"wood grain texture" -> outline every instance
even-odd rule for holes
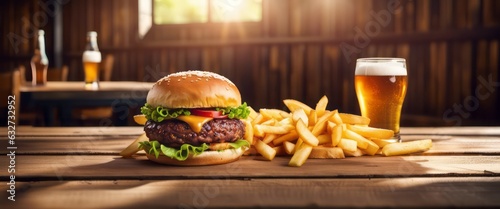
[[[148,180],[193,179],[210,179],[224,176],[228,178],[333,178],[372,178],[395,177],[478,176],[500,176],[500,159],[496,156],[465,156],[461,155],[445,156],[408,156],[386,157],[377,156],[373,157],[364,156],[341,159],[310,159],[300,168],[286,166],[291,157],[278,157],[270,161],[263,161],[261,157],[253,156],[244,156],[239,160],[233,163],[221,165],[193,167],[180,167],[159,165],[149,160],[143,155],[135,156],[135,158],[125,158],[115,155],[69,155],[18,155],[16,159],[16,181],[64,180],[131,180],[135,179]],[[0,171],[0,180],[6,181],[8,177],[6,169]]]
[[[38,135],[34,132],[17,135],[16,139],[16,144],[17,148],[16,153],[21,154],[37,155],[50,154],[66,155],[79,154],[89,154],[94,155],[103,154],[107,155],[112,154],[116,155],[138,137],[143,132],[141,127],[137,127],[134,132],[120,132],[121,129],[116,129],[116,133],[112,134],[100,130],[88,128],[83,131],[67,132],[66,134],[74,134],[73,136],[69,135],[63,135],[57,132],[49,132]],[[500,143],[500,137],[494,137],[488,136],[482,137],[476,136],[472,137],[468,136],[424,135],[403,135],[401,140],[406,141],[425,139],[433,139],[433,147],[429,150],[422,154],[425,155],[456,154],[500,154],[500,152],[497,148]],[[0,137],[0,143],[7,144],[7,137]],[[0,154],[7,154],[9,150],[0,150]],[[110,129],[115,129],[115,127],[107,127]]]
[[[19,154],[39,155],[44,154],[71,155],[79,155],[84,154],[97,155],[101,154],[108,155],[117,154],[140,135],[144,133],[142,126],[126,127],[84,127],[72,128],[50,127],[34,127],[20,126],[16,131],[16,146],[19,148],[15,151]],[[423,139],[433,139],[433,148],[422,154],[426,155],[455,154],[500,154],[500,150],[497,149],[500,143],[500,129],[493,127],[478,127],[456,128],[447,127],[433,128],[414,128],[402,127],[402,141],[409,141]],[[4,128],[0,138],[0,143],[7,144],[7,132]],[[9,150],[0,150],[0,154],[7,154]]]
[[[497,127],[404,128],[403,141],[427,138],[434,139],[434,147],[429,151],[412,155],[391,157],[374,156],[352,157],[341,159],[310,159],[300,168],[286,166],[291,157],[277,157],[270,162],[256,156],[245,156],[233,163],[213,166],[183,167],[160,165],[150,161],[141,152],[132,158],[122,158],[116,153],[142,133],[142,127],[39,128],[33,127],[20,127],[16,139],[17,150],[15,158],[16,202],[9,201],[7,192],[0,195],[0,204],[12,208],[34,207],[39,208],[134,208],[142,207],[153,208],[210,208],[279,207],[284,208],[337,207],[348,208],[371,207],[417,208],[426,207],[438,208],[461,207],[500,207],[500,157],[500,135]],[[11,174],[3,168],[0,172],[0,189],[7,191]],[[5,130],[0,136],[0,143],[7,144]]]
[[[16,202],[8,201],[6,197],[7,193],[3,192],[0,199],[0,204],[9,208],[48,208],[52,209],[65,208],[120,208],[238,208],[274,207],[287,208],[335,207],[348,208],[371,207],[417,208],[428,207],[500,207],[500,199],[496,198],[500,195],[500,177],[476,178],[444,177],[446,178],[400,178],[358,179],[257,179],[232,180],[223,178],[217,178],[210,180],[192,180],[186,181],[176,180],[154,181],[73,181],[22,182],[15,185],[18,189]],[[0,189],[7,190],[7,186],[2,182]]]

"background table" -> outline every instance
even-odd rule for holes
[[[71,125],[72,116],[71,112],[74,107],[94,107],[105,106],[114,107],[113,112],[119,115],[119,120],[115,121],[116,125],[125,125],[128,117],[128,110],[131,108],[136,108],[141,106],[145,103],[147,94],[154,83],[144,82],[118,81],[110,81],[100,82],[100,88],[96,90],[88,90],[84,88],[84,83],[80,81],[74,82],[49,82],[43,86],[23,86],[20,88],[21,94],[21,103],[30,107],[42,107],[44,114],[45,124],[49,126],[54,125],[54,108],[59,109],[59,119],[61,125]]]
[[[130,127],[42,128],[22,127],[17,129],[16,147],[16,202],[7,201],[8,193],[2,192],[0,205],[9,208],[129,208],[175,207],[182,208],[227,207],[231,208],[252,207],[396,207],[500,207],[500,127],[402,128],[402,140],[432,138],[435,146],[427,152],[413,155],[389,157],[375,156],[351,157],[344,159],[310,159],[301,167],[287,167],[290,157],[278,157],[270,162],[256,156],[244,156],[237,162],[222,165],[195,167],[180,167],[160,165],[147,160],[142,152],[133,159],[122,158],[117,154],[143,132],[141,127]],[[0,151],[2,162],[0,190],[6,191],[9,178],[5,163],[8,150],[4,149]],[[7,146],[6,130],[2,129],[0,143]]]

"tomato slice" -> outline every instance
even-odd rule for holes
[[[227,115],[223,115],[222,111],[211,110],[203,109],[191,109],[190,111],[192,115],[202,116],[204,117],[221,118],[227,118]]]

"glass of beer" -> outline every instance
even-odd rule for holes
[[[402,58],[362,58],[357,59],[355,73],[355,88],[362,116],[370,118],[370,127],[389,129],[394,131],[394,141],[401,141],[399,133],[400,131],[400,119],[403,102],[407,91],[407,78],[406,61]]]

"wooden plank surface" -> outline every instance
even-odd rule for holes
[[[117,154],[135,140],[141,134],[141,130],[135,133],[117,133],[118,135],[107,135],[110,133],[98,132],[94,135],[88,135],[81,133],[82,135],[75,134],[74,136],[62,136],[55,134],[52,135],[48,134],[44,136],[37,136],[29,135],[25,136],[21,135],[16,136],[15,145],[17,148],[16,153],[21,154],[113,154]],[[451,154],[495,154],[500,155],[500,151],[498,148],[500,145],[500,137],[495,137],[451,136],[421,135],[413,135],[409,136],[403,136],[403,141],[409,141],[423,139],[433,139],[433,147],[424,153],[424,155]],[[6,137],[0,137],[0,144],[8,144]],[[0,150],[0,154],[8,154],[8,149]]]
[[[221,178],[209,180],[193,180],[185,181],[177,180],[155,181],[67,181],[21,182],[16,184],[16,202],[7,201],[7,193],[3,191],[0,199],[0,205],[9,208],[48,208],[52,209],[63,208],[191,208],[245,208],[268,207],[293,208],[298,207],[351,207],[399,208],[406,207],[416,208],[429,207],[500,207],[500,177],[478,178],[445,177],[443,178],[392,178],[370,179],[254,179],[232,180]],[[0,190],[7,190],[6,182],[2,182]]]
[[[39,208],[106,208],[169,207],[186,208],[225,207],[231,208],[252,207],[396,207],[500,207],[500,148],[500,132],[497,127],[403,128],[403,141],[431,138],[434,146],[428,152],[405,156],[386,157],[378,156],[351,157],[344,159],[310,159],[300,168],[286,166],[291,157],[277,157],[271,162],[257,156],[243,156],[240,160],[230,164],[195,167],[183,167],[160,165],[149,161],[142,152],[132,158],[121,158],[118,153],[144,131],[141,126],[131,127],[43,128],[19,127],[16,134],[16,202],[9,201],[7,192],[3,193],[0,204],[12,208],[27,208],[35,205]],[[0,189],[8,190],[9,172],[5,169],[0,169]],[[0,136],[0,143],[7,144],[6,129]],[[5,157],[6,151],[0,151]]]
[[[500,158],[496,156],[412,156],[390,157],[360,157],[341,159],[310,159],[300,168],[287,166],[290,157],[278,157],[270,161],[264,161],[261,157],[253,156],[243,156],[240,160],[233,163],[221,165],[192,167],[181,167],[160,165],[148,160],[145,156],[138,156],[134,159],[127,159],[111,155],[48,155],[44,156],[32,155],[17,155],[16,160],[16,181],[59,180],[123,180],[138,179],[149,180],[186,179],[208,179],[217,178],[222,176],[241,179],[246,178],[368,178],[395,177],[475,176],[500,176]],[[7,169],[1,169],[0,174],[0,180],[7,181],[8,177]]]
[[[140,135],[143,134],[143,127],[139,126],[129,127],[106,127],[87,127],[71,128],[51,127],[47,128],[29,127],[19,127],[16,132],[16,154],[117,154]],[[483,128],[463,129],[439,128],[425,128],[421,129],[411,128],[406,128],[406,133],[412,133],[402,136],[402,141],[409,141],[429,138],[433,140],[433,147],[428,151],[424,155],[453,154],[500,154],[500,133],[496,137],[498,131],[494,128],[482,127]],[[0,136],[0,144],[7,144],[6,130],[4,130]],[[0,154],[7,154],[9,150],[0,150]],[[473,133],[480,133],[486,136],[474,136]],[[425,132],[436,133],[439,135],[425,134],[421,134]],[[447,135],[452,133],[456,135]]]

